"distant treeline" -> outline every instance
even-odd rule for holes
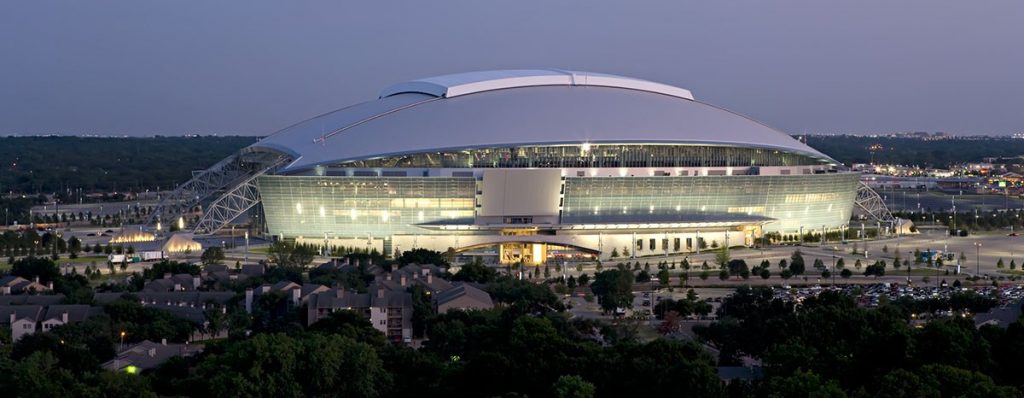
[[[85,192],[138,191],[172,188],[190,178],[192,171],[206,168],[241,148],[255,142],[255,137],[230,136],[226,137],[205,136],[194,137],[101,138],[97,137],[0,137],[0,192],[43,193],[81,189]]]
[[[986,157],[1011,157],[1024,154],[1024,139],[1000,138],[962,138],[938,140],[924,140],[908,138],[899,138],[852,136],[806,136],[806,144],[845,164],[874,162],[879,163],[913,165],[925,167],[945,167],[951,164],[980,161]]]

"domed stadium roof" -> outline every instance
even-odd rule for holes
[[[350,161],[418,153],[530,145],[564,145],[586,143],[688,144],[764,148],[806,155],[826,163],[838,163],[786,134],[745,117],[695,100],[688,90],[648,81],[603,74],[554,70],[507,70],[463,73],[401,83],[385,89],[378,99],[354,105],[295,124],[259,141],[247,149],[252,151],[269,150],[285,153],[294,159],[282,172],[298,171],[318,166]]]

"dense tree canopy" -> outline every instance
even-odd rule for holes
[[[616,310],[618,308],[631,308],[633,299],[632,286],[634,279],[633,272],[623,269],[613,269],[600,272],[596,274],[594,280],[591,284],[591,290],[597,298],[602,309],[607,312]]]
[[[86,191],[140,191],[172,188],[190,178],[192,171],[208,167],[234,152],[254,142],[255,137],[207,137],[108,138],[88,137],[0,137],[0,186],[4,192],[10,191],[27,193],[54,192],[66,194],[66,189],[82,188]],[[54,154],[60,154],[60,161],[54,161]],[[67,202],[73,199],[69,194]]]
[[[987,326],[977,330],[972,321],[958,317],[930,322],[918,330],[909,323],[911,311],[896,302],[874,310],[858,307],[850,297],[832,292],[809,298],[798,306],[773,298],[770,290],[745,288],[723,303],[719,311],[722,321],[696,330],[701,337],[721,350],[721,364],[737,364],[742,356],[758,357],[766,367],[768,380],[757,388],[777,391],[780,396],[814,396],[806,394],[790,395],[813,384],[831,390],[838,388],[849,393],[889,396],[905,396],[906,391],[921,389],[924,393],[915,396],[964,396],[963,382],[977,387],[969,396],[982,391],[1000,396],[1019,396],[1021,391],[999,385],[1020,386],[1019,379],[1008,372],[1020,372],[1019,354],[1024,352],[1024,340],[1018,339],[1024,328],[1020,320],[1005,330]],[[914,378],[893,378],[895,374],[915,374]],[[873,380],[885,380],[881,385]],[[955,382],[945,378],[959,378]]]

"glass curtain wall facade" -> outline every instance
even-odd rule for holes
[[[564,177],[560,224],[634,223],[686,221],[755,221],[775,219],[764,227],[764,232],[791,232],[800,229],[835,228],[847,224],[852,212],[859,176],[855,173],[829,173],[805,175],[667,177]],[[429,223],[473,224],[475,220],[475,197],[478,182],[473,177],[351,177],[263,176],[258,179],[268,232],[287,238],[328,236],[337,238],[384,237],[395,235],[418,235],[449,234],[453,232],[421,228],[415,224]]]
[[[257,179],[269,233],[287,238],[306,237],[366,237],[370,236],[379,238],[397,234],[427,234],[438,233],[414,225],[426,222],[450,222],[468,224],[473,222],[476,181],[471,177],[419,178],[403,177],[318,177],[296,176],[262,176]]]
[[[565,224],[578,224],[673,221],[712,221],[773,218],[777,221],[765,225],[764,232],[781,231],[793,231],[802,228],[835,228],[846,224],[851,217],[859,176],[855,173],[831,173],[825,174],[777,176],[640,177],[565,178],[564,194],[561,222]]]
[[[471,149],[455,151],[423,153],[347,162],[334,167],[375,168],[519,168],[542,167],[558,168],[565,167],[577,168],[628,167],[744,167],[822,165],[823,161],[807,156],[770,149],[741,147],[665,144],[586,144],[580,145],[528,146]]]

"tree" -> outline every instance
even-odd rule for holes
[[[349,338],[336,335],[312,334],[300,337],[292,337],[282,334],[258,334],[252,338],[228,345],[223,353],[201,363],[196,370],[195,380],[196,395],[211,396],[323,396],[328,395],[373,397],[385,395],[392,380],[384,368],[383,363],[372,347]]]
[[[729,275],[730,276],[728,271],[724,269],[721,269],[719,273],[719,278],[724,281],[729,279]]]
[[[760,269],[760,277],[763,279],[769,279],[771,274],[770,270],[766,267]]]
[[[462,266],[452,277],[452,281],[466,281],[486,284],[494,281],[497,277],[497,271],[492,268],[485,265],[477,258],[471,263]]]
[[[678,331],[680,314],[677,310],[665,310],[666,308],[670,308],[674,303],[668,303],[672,299],[667,299],[657,304],[655,313],[659,315],[662,319],[662,323],[658,326],[658,332],[663,335],[668,335]]]
[[[619,253],[617,249],[618,248],[613,248],[613,249],[610,255],[610,258],[614,259],[619,257]]]
[[[708,271],[706,270],[704,270],[700,272],[699,277],[702,280],[706,280],[708,279],[710,275]]]
[[[885,276],[885,266],[881,262],[877,262],[865,268],[864,275],[867,276]]]
[[[795,250],[791,256],[791,260],[789,268],[793,275],[802,275],[805,270],[805,265],[804,260],[802,254],[799,250]]]
[[[849,278],[852,276],[852,272],[848,269],[844,268],[840,273],[840,276],[843,278]]]
[[[806,372],[799,370],[790,376],[770,378],[765,387],[766,396],[775,397],[830,397],[837,398],[846,397],[846,394],[834,380],[823,379],[812,372]]]
[[[313,259],[315,254],[313,250],[306,245],[297,244],[281,241],[283,242],[275,242],[271,247],[269,251],[268,260],[277,266],[286,268],[293,267],[304,267],[310,263]]]
[[[718,266],[724,269],[728,264],[730,260],[730,255],[728,246],[723,246],[715,253],[715,261]]]
[[[586,286],[589,284],[590,280],[590,276],[584,273],[579,276],[578,281],[579,286]]]
[[[625,270],[614,269],[597,273],[591,287],[592,292],[596,295],[601,308],[606,312],[610,312],[620,308],[631,308],[633,299],[632,286],[634,279],[632,272]]]
[[[81,240],[74,236],[72,236],[68,242],[68,250],[72,255],[77,256],[82,250],[82,245]]]
[[[595,391],[594,385],[588,382],[580,376],[574,375],[563,375],[558,378],[552,387],[554,398],[593,398]]]
[[[845,262],[843,258],[841,257],[837,260],[836,264],[836,268],[839,269],[844,269],[845,267]]]
[[[204,266],[223,264],[225,258],[225,254],[223,248],[219,247],[210,247],[205,249],[200,258],[201,261]]]
[[[398,259],[398,262],[403,265],[410,264],[431,264],[443,267],[448,265],[449,261],[445,258],[446,256],[442,253],[437,251],[421,248],[403,252]]]
[[[750,270],[745,261],[741,259],[736,259],[728,262],[727,266],[728,274],[731,276],[739,276],[744,278],[744,279],[748,278],[750,274]]]
[[[660,284],[664,286],[664,285],[668,285],[670,282],[670,274],[668,270],[664,268],[657,273],[657,276]]]
[[[1005,264],[1004,263],[1003,258],[999,258],[996,265],[998,269],[1000,269],[1004,268]]]

